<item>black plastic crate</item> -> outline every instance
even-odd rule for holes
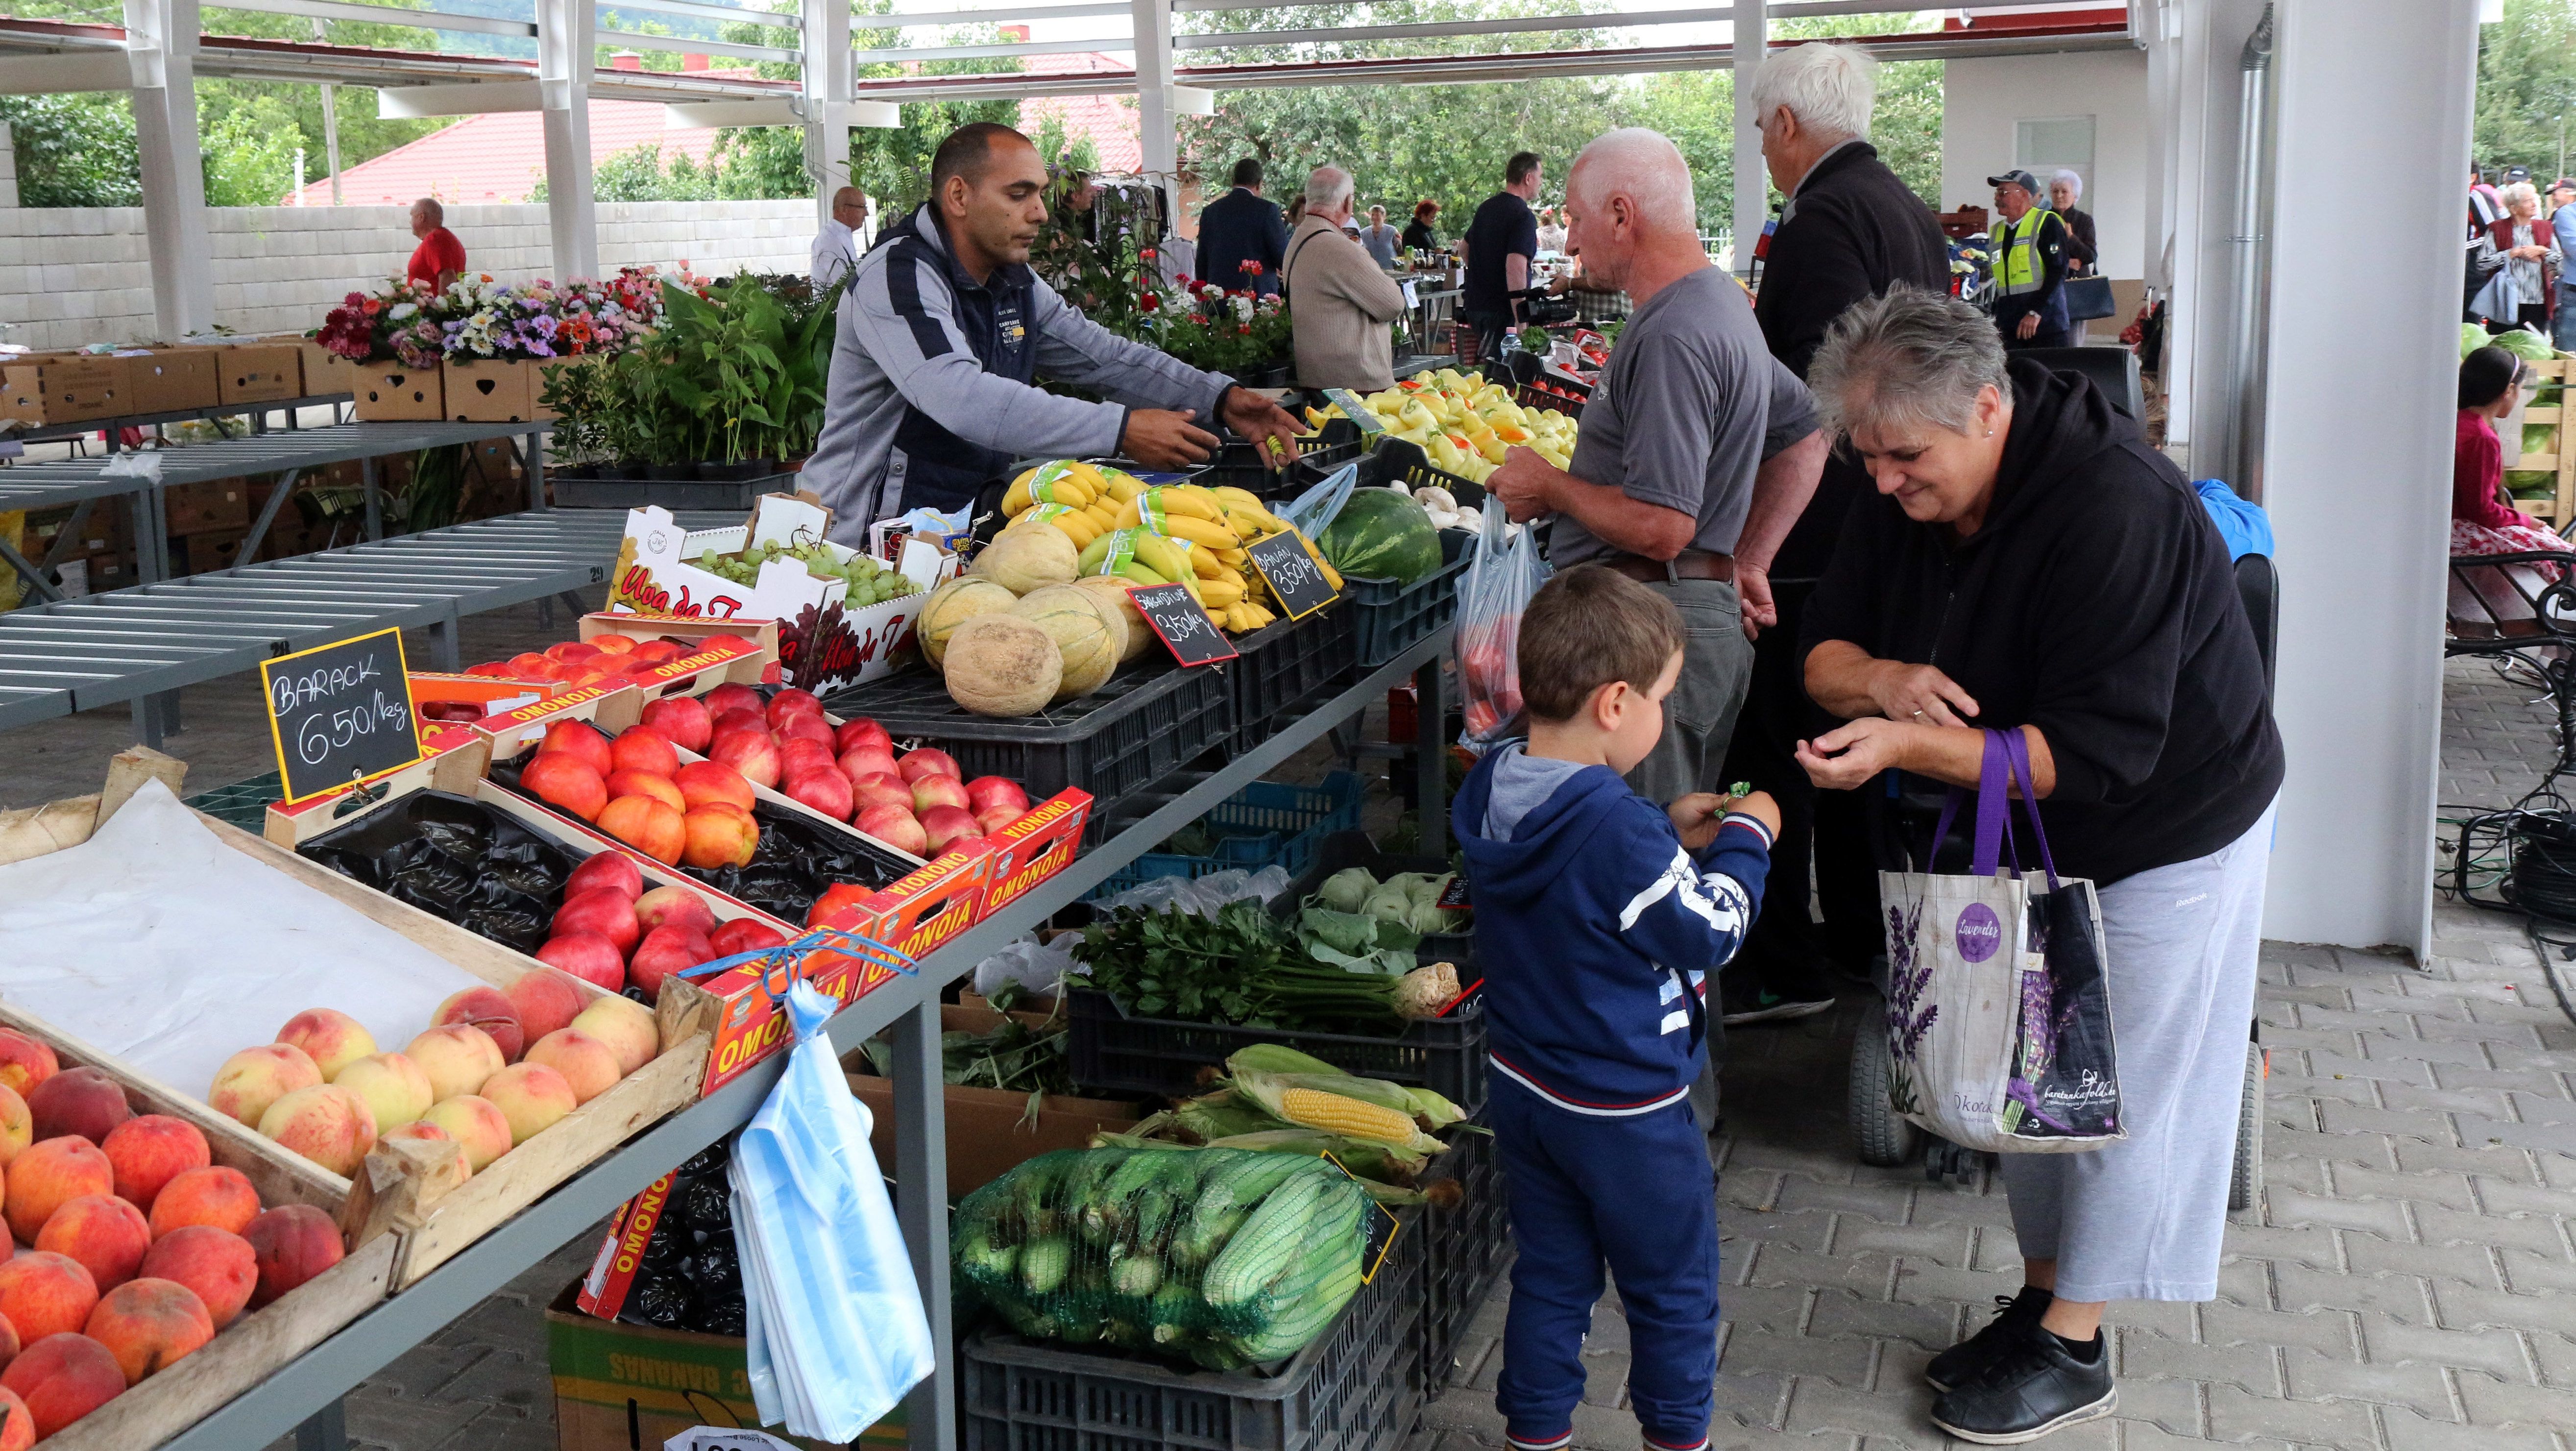
[[[795,492],[798,476],[795,472],[778,472],[747,479],[718,479],[659,480],[615,477],[575,477],[559,470],[549,475],[553,503],[560,508],[629,509],[655,505],[671,510],[751,510],[763,494]]]
[[[1192,481],[1207,487],[1234,486],[1264,498],[1296,494],[1362,453],[1363,436],[1356,424],[1341,418],[1327,419],[1316,439],[1298,441],[1299,459],[1284,470],[1266,465],[1258,444],[1234,438],[1222,443],[1216,456],[1193,476]],[[1295,412],[1297,405],[1285,399],[1281,405]]]
[[[989,1328],[962,1338],[958,1349],[962,1451],[1393,1451],[1411,1434],[1425,1399],[1421,1353],[1426,1248],[1420,1211],[1407,1211],[1380,1270],[1358,1290],[1330,1328],[1273,1374],[1195,1370],[1102,1347],[1088,1349],[1033,1341]]]
[[[1182,1096],[1197,1092],[1198,1069],[1221,1064],[1234,1051],[1254,1043],[1281,1043],[1358,1075],[1433,1089],[1472,1115],[1485,1104],[1489,1069],[1481,998],[1469,998],[1445,1018],[1413,1020],[1395,1037],[1275,1029],[1145,1018],[1130,1014],[1107,994],[1076,987],[1069,997],[1070,1074],[1078,1086],[1103,1092]]]
[[[1087,837],[1098,842],[1121,799],[1157,782],[1203,751],[1230,741],[1234,725],[1234,685],[1223,671],[1207,667],[1182,670],[1166,658],[1158,665],[1149,663],[1118,672],[1102,690],[1029,716],[998,719],[976,715],[955,704],[937,673],[918,669],[834,694],[825,704],[836,716],[872,716],[899,740],[920,739],[953,755],[967,778],[996,773],[1020,783],[1032,801],[1041,801],[1068,787],[1079,787],[1095,798]]]
[[[1453,623],[1458,610],[1458,581],[1470,563],[1476,537],[1464,530],[1441,530],[1440,535],[1444,563],[1440,568],[1412,583],[1345,577],[1342,597],[1356,616],[1356,667],[1364,670],[1383,665],[1426,637]]]
[[[1201,818],[1200,825],[1215,836],[1215,853],[1209,857],[1149,851],[1103,880],[1084,900],[1107,898],[1160,878],[1194,879],[1234,868],[1253,872],[1276,863],[1291,873],[1301,872],[1326,836],[1356,827],[1366,787],[1357,773],[1335,770],[1317,787],[1262,781],[1252,783]]]
[[[1489,1133],[1456,1132],[1449,1151],[1436,1157],[1422,1179],[1426,1188],[1444,1178],[1457,1180],[1465,1196],[1454,1209],[1425,1208],[1420,1219],[1425,1257],[1423,1331],[1425,1399],[1437,1399],[1460,1368],[1456,1356],[1468,1326],[1504,1271],[1512,1249],[1499,1153]]]
[[[1233,681],[1234,747],[1239,752],[1260,744],[1312,697],[1347,681],[1356,667],[1359,611],[1349,604],[1337,602],[1299,621],[1279,620],[1234,640],[1239,657],[1221,666]]]
[[[1410,872],[1437,874],[1451,870],[1450,863],[1434,857],[1391,854],[1380,851],[1364,831],[1344,830],[1324,835],[1300,871],[1272,905],[1276,915],[1291,917],[1328,877],[1351,867],[1363,868],[1382,881],[1390,876]],[[1418,962],[1450,962],[1460,970],[1462,987],[1473,985],[1474,937],[1471,931],[1425,935],[1417,951]]]
[[[1488,496],[1482,485],[1462,475],[1438,468],[1420,446],[1401,439],[1386,437],[1364,458],[1355,483],[1361,487],[1381,487],[1401,483],[1410,491],[1432,485],[1448,490],[1461,508],[1482,506]]]
[[[282,799],[283,789],[278,772],[271,771],[230,785],[210,789],[185,799],[182,804],[255,835],[264,832],[267,809]]]

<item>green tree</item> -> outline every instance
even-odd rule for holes
[[[226,108],[210,120],[201,114],[202,151],[205,195],[208,205],[222,207],[275,205],[290,192],[296,180],[295,167],[302,136],[290,107],[276,96],[254,95]],[[308,167],[320,158],[308,155]]]
[[[2541,182],[2561,174],[2566,154],[2567,122],[2576,111],[2576,8],[2567,0],[2506,0],[2502,22],[2481,26],[2473,156],[2479,164],[2497,170],[2516,164],[2527,166]]]
[[[20,204],[29,207],[96,207],[140,205],[141,196],[135,130],[130,101],[123,94],[0,95],[0,116],[12,129]]]

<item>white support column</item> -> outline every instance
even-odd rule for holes
[[[2357,946],[2392,945],[2428,955],[2442,683],[2440,644],[2448,534],[2444,478],[2449,476],[2460,298],[2461,169],[2468,153],[2478,36],[2473,6],[2417,0],[2281,0],[2276,15],[2277,173],[2287,177],[2371,176],[2384,225],[2358,231],[2293,185],[2278,188],[2271,223],[2276,266],[2271,287],[2270,389],[2264,425],[2266,500],[2279,536],[2282,608],[2277,712],[2289,752],[2265,928],[2267,938]],[[2372,360],[2364,369],[2319,370],[2304,320],[2334,318],[2342,354]]]
[[[1137,79],[1142,165],[1145,174],[1159,178],[1165,194],[1167,212],[1176,211],[1179,201],[1171,0],[1131,0],[1135,72]]]
[[[807,172],[815,183],[818,227],[830,217],[831,198],[838,188],[850,184],[848,111],[854,95],[850,0],[803,0],[800,35],[802,96]]]
[[[154,296],[156,335],[167,341],[209,329],[214,322],[211,271],[203,241],[206,229],[203,177],[193,79],[200,27],[198,0],[124,0],[132,95]]]
[[[1740,276],[1751,276],[1755,250],[1768,215],[1768,174],[1761,152],[1756,113],[1751,94],[1751,80],[1765,53],[1767,34],[1766,0],[1735,0],[1731,47],[1733,64],[1734,154],[1734,271]]]
[[[553,277],[559,280],[600,275],[588,108],[590,81],[596,66],[596,16],[591,0],[538,0],[535,7],[539,56],[539,84],[545,149]]]

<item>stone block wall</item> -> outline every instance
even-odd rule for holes
[[[404,207],[212,208],[205,213],[217,322],[243,333],[310,330],[347,293],[400,273],[414,245]],[[155,326],[143,214],[140,209],[0,208],[0,324],[0,340],[44,350],[98,342],[147,341]],[[687,264],[701,275],[722,276],[741,270],[803,272],[816,224],[811,201],[600,203],[597,210],[602,267]],[[541,204],[448,207],[447,224],[464,242],[472,268],[506,281],[551,275],[547,209]]]

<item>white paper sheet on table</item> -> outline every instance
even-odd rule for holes
[[[366,1026],[382,1051],[398,1051],[426,1027],[442,999],[481,980],[319,891],[225,844],[157,780],[137,792],[87,843],[0,868],[0,999],[126,1062],[182,1092],[202,1095],[227,1057],[245,1047],[268,1043],[293,1013],[313,1007],[338,1008]]]

